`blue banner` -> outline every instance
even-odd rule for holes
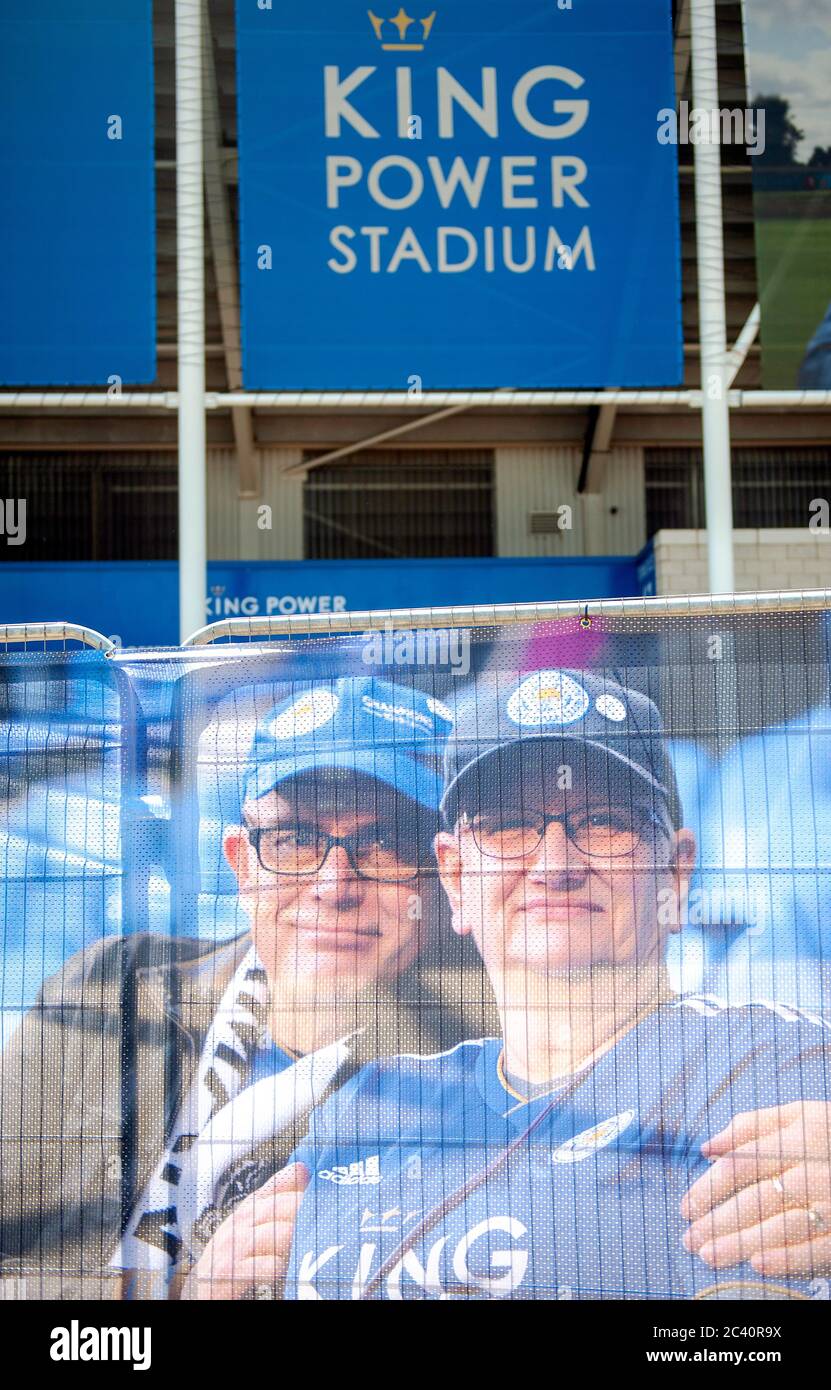
[[[636,557],[593,557],[566,559],[514,558],[367,561],[247,561],[210,563],[205,609],[205,623],[227,618],[282,617],[378,608],[380,594],[386,608],[444,607],[450,605],[533,602],[640,595]],[[0,621],[70,620],[119,637],[125,645],[175,645],[178,641],[178,570],[175,562],[80,562],[4,563],[0,568]]]
[[[12,385],[110,385],[149,383],[155,379],[154,113],[151,0],[74,0],[70,6],[48,0],[33,6],[24,0],[9,0],[0,17],[0,87],[4,137],[0,163],[0,382]]]
[[[357,0],[324,0],[312,7],[268,6],[237,0],[244,382],[248,389],[439,388],[657,386],[683,381],[676,149],[657,139],[659,112],[675,105],[670,0],[645,0],[624,7],[616,0],[569,5],[446,0],[425,16],[376,12]]]

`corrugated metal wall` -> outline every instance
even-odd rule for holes
[[[537,448],[501,448],[496,451],[497,554],[504,556],[630,555],[638,552],[646,541],[643,450],[635,447],[613,449],[600,469],[597,493],[576,494],[581,462],[580,452],[574,448],[546,446]],[[571,529],[558,529],[549,534],[533,535],[530,531],[530,517],[534,512],[555,513],[563,504],[571,507]]]
[[[230,448],[208,451],[208,558],[219,560],[250,559],[303,559],[303,475],[283,478],[282,469],[302,460],[301,450],[285,448],[266,448],[260,451],[262,479],[262,496],[260,500],[239,499],[238,494],[238,474],[235,451]],[[258,513],[263,503],[271,508],[270,517]],[[262,523],[270,519],[270,528]]]
[[[597,493],[578,495],[576,489],[581,460],[579,451],[571,447],[541,446],[496,449],[495,456],[496,554],[506,556],[630,555],[639,552],[646,540],[643,449],[633,447],[613,449],[600,467]],[[303,457],[297,449],[275,448],[261,450],[263,489],[262,502],[271,506],[271,530],[258,526],[258,501],[241,501],[237,495],[237,466],[233,449],[209,450],[208,554],[212,559],[303,559],[303,475],[285,479],[281,469]],[[537,536],[530,533],[529,518],[533,512],[555,512],[563,503],[571,507],[571,528]]]

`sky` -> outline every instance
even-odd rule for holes
[[[807,160],[816,145],[831,146],[831,0],[745,0],[749,89],[751,96],[777,94],[790,99],[792,119],[806,134],[798,150],[798,159]]]

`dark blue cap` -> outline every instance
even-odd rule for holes
[[[454,713],[454,729],[445,749],[445,789],[440,808],[451,825],[456,819],[460,794],[473,768],[479,769],[505,749],[533,741],[556,741],[579,746],[584,759],[603,760],[607,771],[636,779],[651,800],[664,806],[670,821],[676,828],[682,824],[682,811],[675,776],[667,749],[664,729],[657,706],[645,695],[627,688],[598,672],[548,669],[528,674],[485,672],[459,694]]]
[[[249,755],[254,767],[246,782],[245,798],[253,800],[264,796],[286,780],[307,771],[339,768],[364,773],[428,808],[438,809],[442,785],[437,768],[451,724],[450,711],[436,699],[413,688],[366,677],[300,683],[258,723]]]

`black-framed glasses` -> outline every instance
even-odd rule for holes
[[[548,825],[557,822],[563,825],[567,839],[585,857],[604,860],[621,858],[632,855],[644,841],[652,825],[668,834],[667,822],[648,807],[633,805],[581,809],[557,815],[488,812],[464,817],[464,825],[471,830],[476,845],[483,855],[503,860],[528,857],[536,852],[543,841]]]
[[[269,827],[247,827],[248,838],[255,848],[261,867],[269,873],[292,876],[300,876],[315,873],[321,869],[331,849],[337,845],[343,846],[353,869],[359,877],[382,882],[406,882],[416,877],[420,867],[419,841],[415,827],[411,830],[396,821],[391,823],[373,822],[348,835],[339,836],[326,833],[313,821]]]

